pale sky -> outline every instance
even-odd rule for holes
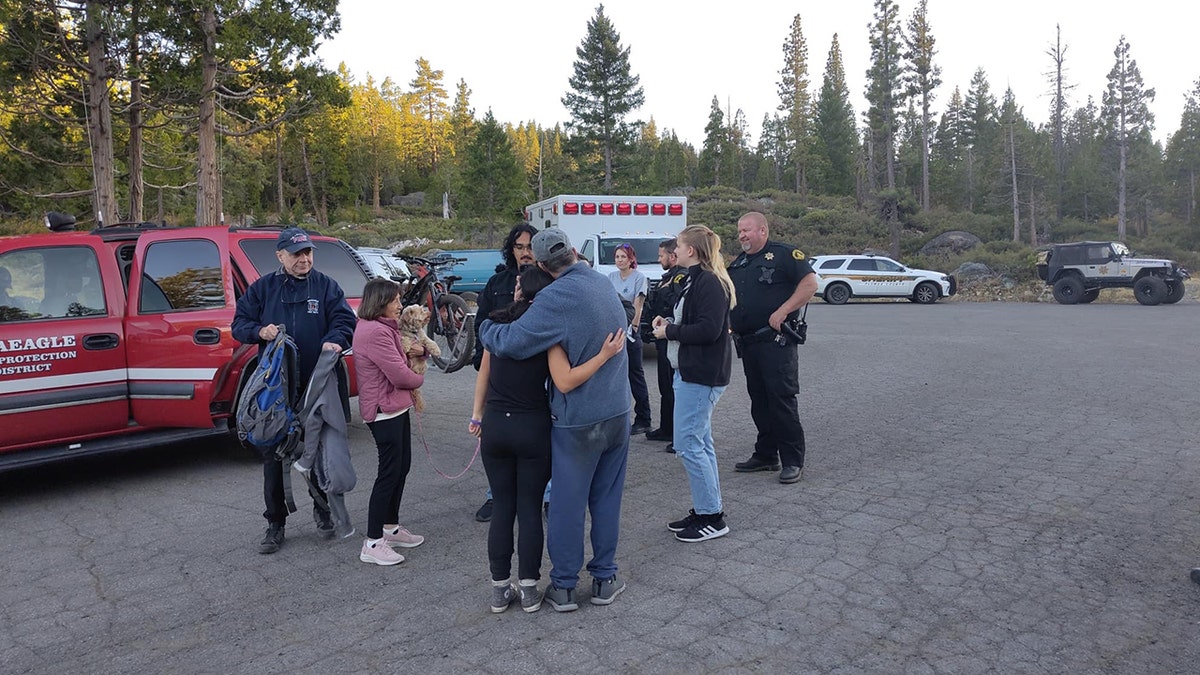
[[[777,84],[783,63],[782,47],[794,16],[799,13],[808,49],[811,94],[817,99],[833,34],[837,33],[857,124],[862,124],[873,3],[869,0],[724,1],[704,0],[606,0],[603,7],[630,53],[631,72],[640,76],[646,102],[631,118],[655,121],[660,131],[671,129],[699,150],[714,95],[725,109],[745,112],[753,143],[757,142],[764,114],[775,112],[778,102]],[[1111,0],[1011,0],[987,3],[976,0],[928,0],[928,13],[942,74],[933,107],[939,119],[956,85],[965,96],[975,68],[983,68],[999,105],[1010,86],[1027,118],[1040,125],[1048,119],[1052,45],[1061,24],[1071,108],[1083,106],[1090,95],[1099,106],[1119,38],[1124,34],[1147,87],[1156,89],[1154,137],[1164,143],[1178,129],[1184,98],[1200,78],[1200,60],[1195,58],[1196,31],[1200,29],[1200,3],[1186,0],[1144,0],[1118,3]],[[357,81],[389,78],[406,89],[415,76],[415,60],[422,57],[443,74],[452,101],[458,80],[465,78],[478,119],[490,108],[501,123],[536,122],[546,128],[570,118],[561,103],[576,56],[598,2],[538,0],[340,0],[341,32],[317,52],[331,69],[344,61]],[[898,2],[905,27],[916,5],[915,0]]]

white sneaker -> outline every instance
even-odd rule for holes
[[[396,552],[381,539],[372,546],[369,540],[365,540],[359,557],[360,561],[385,566],[395,565],[401,563],[405,560],[404,556]]]

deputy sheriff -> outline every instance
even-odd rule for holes
[[[662,278],[651,289],[648,300],[649,311],[643,313],[640,333],[644,342],[656,344],[657,366],[657,382],[660,395],[660,427],[646,432],[646,439],[653,441],[667,441],[666,452],[674,454],[673,437],[673,418],[674,398],[673,383],[674,371],[671,367],[667,354],[667,339],[655,339],[651,325],[655,317],[672,318],[676,304],[687,276],[687,269],[677,264],[676,252],[677,243],[675,239],[667,239],[659,244],[658,261],[663,270]]]
[[[749,212],[738,220],[738,239],[743,251],[729,265],[728,272],[735,285],[738,302],[730,314],[731,327],[743,366],[751,403],[751,415],[758,431],[753,454],[748,460],[735,464],[737,472],[778,471],[780,483],[795,483],[801,479],[805,456],[805,439],[797,408],[798,380],[798,345],[780,332],[782,322],[797,319],[799,310],[809,302],[817,288],[817,277],[801,250],[787,244],[770,240],[767,219],[762,213]]]

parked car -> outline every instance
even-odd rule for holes
[[[463,295],[482,291],[487,282],[504,264],[502,253],[500,249],[467,249],[463,250],[446,250],[431,258],[435,259],[439,256],[455,258],[464,260],[453,265],[447,272],[458,278],[454,280],[450,288],[451,292]]]
[[[1038,253],[1036,265],[1039,278],[1052,286],[1054,299],[1061,304],[1089,303],[1095,300],[1103,288],[1132,288],[1138,302],[1144,305],[1173,304],[1182,299],[1185,293],[1184,282],[1190,274],[1175,262],[1163,259],[1135,257],[1123,242],[1086,241],[1054,245]]]
[[[956,281],[953,276],[934,271],[909,268],[889,258],[873,255],[823,255],[810,258],[810,264],[819,276],[817,294],[828,304],[844,304],[853,297],[886,297],[907,298],[914,303],[931,304],[941,298],[953,295],[957,290]]]
[[[401,281],[409,279],[412,275],[405,261],[395,255],[389,249],[369,247],[357,247],[357,251],[363,258],[367,265],[375,276]]]

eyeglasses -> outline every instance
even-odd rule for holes
[[[532,249],[531,245],[519,244],[513,244],[513,251],[531,251]]]

